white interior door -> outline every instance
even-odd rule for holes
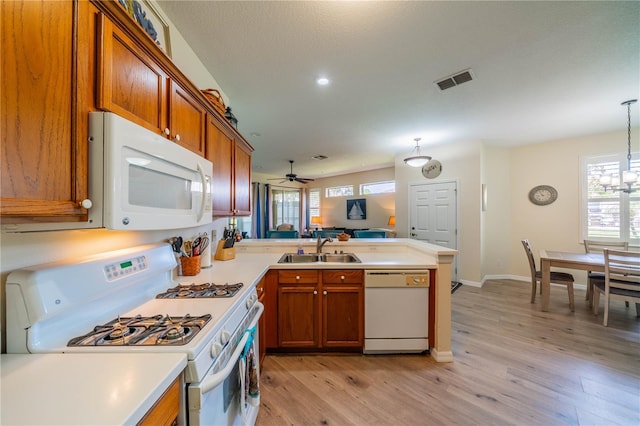
[[[434,183],[410,185],[409,198],[409,210],[410,214],[409,223],[409,238],[421,240],[448,248],[457,249],[457,182],[443,182],[441,183]],[[452,279],[457,280],[457,255],[452,269]]]

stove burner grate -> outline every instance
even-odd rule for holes
[[[92,331],[84,335],[71,339],[66,346],[124,346],[145,345],[149,346],[156,345],[183,345],[189,342],[207,323],[211,318],[210,314],[194,317],[188,314],[182,317],[172,317],[168,315],[158,315],[147,317],[138,316],[127,318],[118,318],[103,325],[96,326]]]
[[[162,293],[157,295],[156,298],[163,299],[203,298],[233,297],[243,286],[242,281],[234,284],[218,284],[210,283],[183,285],[179,285],[169,289]]]

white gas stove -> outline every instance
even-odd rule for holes
[[[256,324],[263,310],[252,283],[193,283],[190,279],[177,283],[171,278],[177,261],[169,244],[157,244],[137,247],[71,261],[41,265],[12,272],[7,279],[7,353],[174,352],[185,353],[189,362],[183,378],[186,384],[183,424],[210,424],[253,423],[257,414],[258,337]],[[230,386],[231,392],[221,390]]]

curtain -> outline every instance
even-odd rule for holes
[[[252,182],[252,221],[251,238],[262,238],[262,221],[260,191],[260,182]]]
[[[271,191],[271,184],[265,184],[264,209],[264,227],[265,231],[271,229],[270,223],[271,221],[271,200],[272,196]]]
[[[301,188],[301,212],[302,210],[301,219],[301,229],[304,230],[309,228],[309,211],[307,207],[308,199],[308,192],[307,188]]]

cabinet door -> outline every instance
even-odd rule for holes
[[[221,125],[215,116],[208,114],[207,119],[206,137],[207,139],[206,156],[213,164],[213,172],[212,183],[213,191],[212,195],[213,211],[213,216],[229,216],[233,214],[233,161],[234,141],[220,129]]]
[[[169,138],[188,149],[204,157],[205,153],[205,134],[206,112],[205,108],[187,91],[174,81],[171,81],[171,90],[169,114],[169,127],[170,133]]]
[[[1,5],[0,46],[0,61],[2,108],[0,131],[1,137],[1,191],[0,214],[4,223],[87,221],[87,211],[78,205],[87,195],[87,125],[86,114],[90,107],[90,94],[93,90],[92,67],[95,52],[93,47],[94,33],[86,32],[90,5],[86,2],[64,2],[2,1]],[[78,47],[83,48],[81,56],[74,53]]]
[[[97,105],[100,109],[113,112],[159,134],[164,133],[168,126],[167,119],[167,79],[166,75],[151,57],[143,52],[124,32],[117,27],[107,18],[102,16],[99,22],[100,26],[98,68]]]
[[[364,274],[362,270],[323,270],[322,275],[322,296],[323,302],[322,325],[323,347],[361,347],[364,342]]]
[[[251,205],[250,201],[251,185],[251,152],[247,146],[241,142],[236,142],[235,148],[234,175],[234,191],[235,195],[234,210],[234,214],[240,216],[251,214]]]
[[[149,411],[138,424],[138,426],[169,426],[176,425],[180,407],[180,378],[177,378],[169,387]]]
[[[364,340],[364,298],[363,287],[358,285],[343,285],[323,284],[322,291],[323,308],[322,313],[322,343],[323,347],[362,347]]]
[[[278,290],[278,333],[279,347],[315,348],[319,346],[318,327],[318,319],[319,315],[318,302],[319,298],[317,285],[286,285],[280,284]]]

